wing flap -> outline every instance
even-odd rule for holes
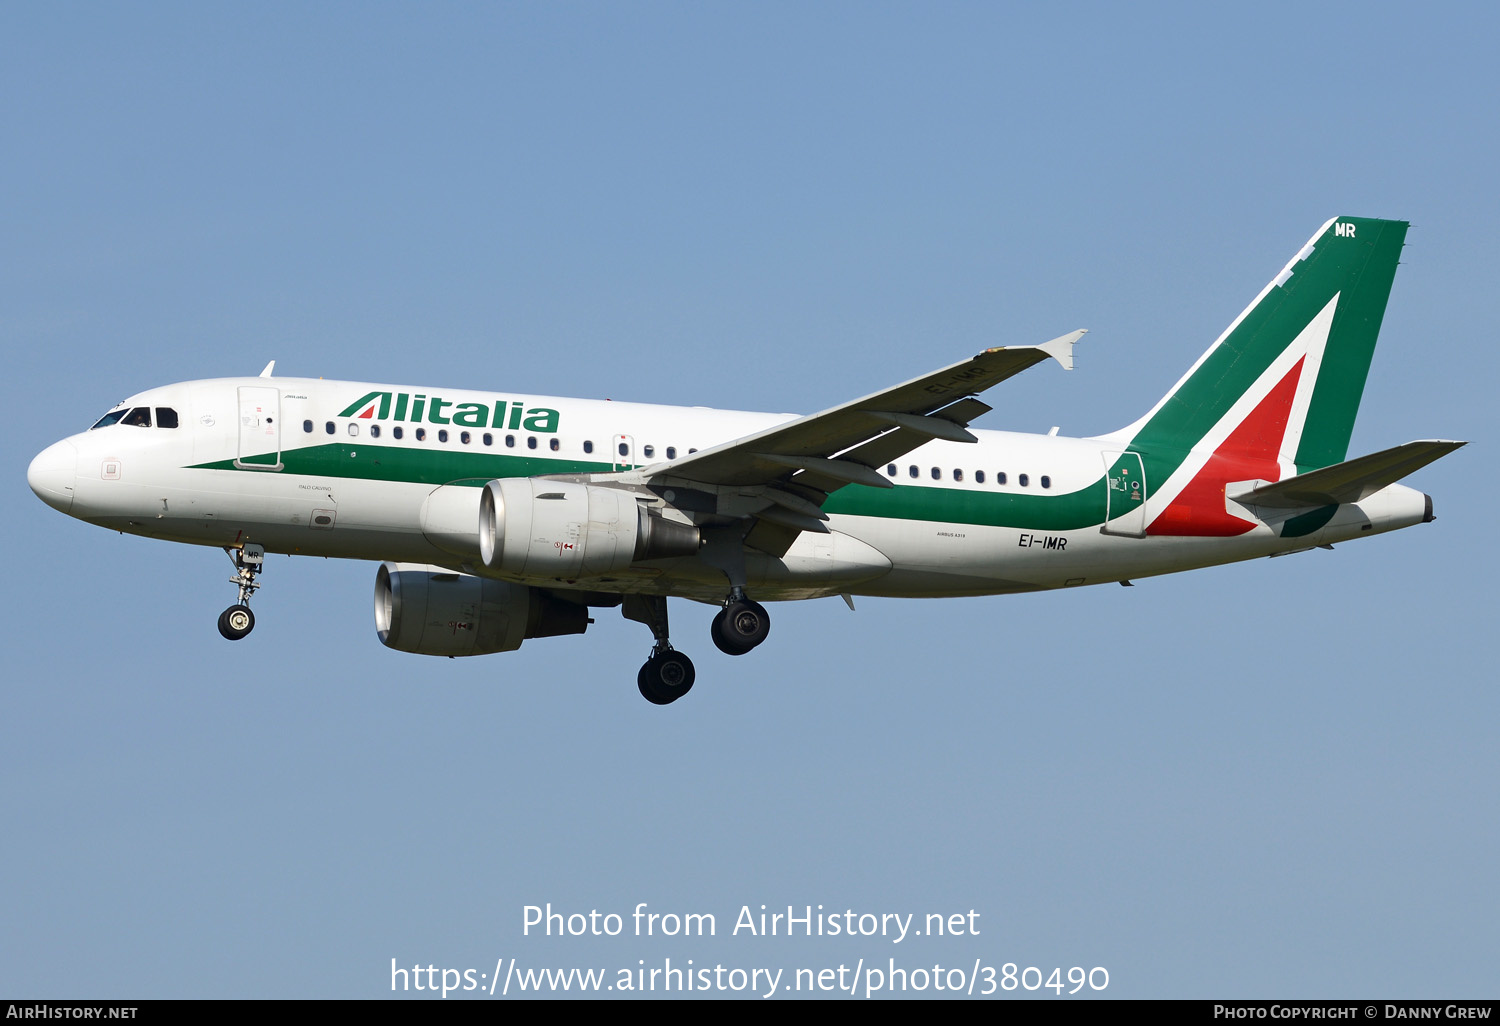
[[[929,415],[918,415],[884,412],[877,412],[870,414],[878,420],[899,427],[905,428],[925,437],[963,443],[977,442],[977,438],[962,426],[948,419]]]
[[[754,458],[782,466],[804,471],[816,478],[829,479],[840,484],[856,483],[876,488],[894,488],[893,484],[866,465],[846,460],[807,456],[755,453]]]
[[[934,412],[930,416],[951,421],[957,424],[965,426],[984,414],[992,411],[993,407],[974,397],[968,397]]]

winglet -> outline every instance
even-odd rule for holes
[[[272,377],[274,367],[276,362],[273,358],[266,366],[260,374],[259,377],[264,378],[268,378]]]
[[[1074,367],[1073,352],[1073,345],[1087,333],[1087,329],[1080,329],[1035,346],[1025,348],[1033,348],[1057,360],[1065,370],[1071,371]]]
[[[1051,356],[1059,362],[1065,370],[1071,371],[1074,367],[1073,352],[1073,345],[1087,333],[1087,329],[1080,329],[1037,346],[1037,348]]]

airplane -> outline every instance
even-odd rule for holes
[[[1002,346],[817,414],[796,416],[273,376],[274,360],[260,376],[192,381],[145,390],[113,407],[90,428],[45,448],[28,467],[28,485],[46,504],[89,524],[142,536],[223,548],[233,561],[238,598],[218,619],[223,638],[242,640],[255,626],[250,604],[267,552],[377,560],[374,620],[380,642],[402,652],[454,657],[513,651],[528,639],[585,633],[591,609],[615,607],[653,632],[653,650],[636,677],[642,697],[665,706],[693,688],[696,668],[669,640],[668,596],[719,606],[709,636],[722,653],[743,656],[767,640],[771,621],[762,601],[861,596],[926,597],[996,595],[1109,583],[1321,547],[1434,520],[1431,497],[1396,482],[1467,443],[1424,439],[1349,460],[1346,451],[1407,229],[1404,221],[1344,217],[1328,220],[1168,392],[1133,424],[1102,436],[1074,438],[969,428],[989,407],[978,394],[1048,359],[1070,370],[1081,329],[1036,346]]]

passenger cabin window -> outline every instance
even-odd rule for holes
[[[325,433],[331,435],[335,433],[335,424],[332,420],[325,423]]]
[[[556,452],[560,450],[560,440],[556,438],[552,438],[549,442],[549,447],[551,451]]]
[[[157,426],[160,428],[173,429],[178,428],[179,424],[178,415],[174,408],[155,408]]]
[[[95,423],[90,430],[98,429],[116,424],[123,418],[128,411],[127,409],[120,409],[108,413]]]
[[[1004,486],[1007,482],[1007,476],[1005,472],[997,472],[996,477],[996,484]]]
[[[593,453],[594,448],[592,440],[585,440],[583,443],[583,451],[585,454],[589,454]]]
[[[393,438],[400,440],[403,436],[404,432],[402,427],[398,425],[393,427]]]
[[[887,472],[888,476],[893,477],[897,476],[898,468],[894,463],[887,466]]]
[[[381,433],[381,428],[379,424],[372,424],[369,429],[371,437],[379,438]]]
[[[1051,485],[1051,481],[1050,476],[1044,475],[1040,479],[1041,488],[1050,489]]]
[[[914,465],[909,465],[909,477],[914,479],[919,477],[920,473],[918,467]]]
[[[981,470],[976,470],[974,477],[976,483],[981,484],[985,483],[985,472]]]
[[[471,432],[465,431],[460,433],[460,440],[462,444],[466,445],[470,444],[471,438]]]
[[[537,439],[533,436],[528,436],[527,441],[527,447],[530,449],[537,449]]]
[[[131,409],[121,422],[126,425],[131,426],[145,427],[149,428],[151,424],[150,408],[141,407]]]
[[[509,434],[505,436],[505,447],[515,447],[515,436]]]
[[[440,429],[438,433],[438,440],[441,442],[448,442],[448,433],[446,429]]]
[[[303,429],[305,433],[312,433],[314,429],[313,421],[309,420],[304,420],[303,425]]]
[[[493,435],[489,433],[485,433],[482,437],[483,446],[489,447],[493,445]]]
[[[1029,484],[1029,476],[1026,474],[1020,474],[1018,477],[1018,482],[1021,487],[1027,487]]]
[[[654,445],[648,444],[643,447],[643,455],[647,458],[654,458]]]
[[[426,433],[425,428],[417,428],[415,431],[415,437],[417,441],[424,441],[426,437]]]
[[[666,458],[669,460],[675,460],[677,455],[676,447],[672,446],[668,446],[666,449]]]
[[[964,478],[964,473],[962,469],[955,469],[953,472],[953,480],[957,482],[962,482]]]
[[[359,428],[358,424],[351,421],[348,426],[348,434],[352,437],[357,437],[359,433]]]

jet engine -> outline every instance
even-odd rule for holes
[[[461,574],[437,566],[385,562],[377,572],[374,601],[375,620],[379,639],[386,647],[418,654],[446,656],[469,656],[516,650],[526,638],[585,633],[588,621],[588,607],[527,586]]]
[[[697,527],[668,519],[637,502],[634,493],[627,490],[536,478],[506,478],[488,482],[480,497],[479,542],[481,559],[489,569],[505,574],[574,580],[619,571],[638,561],[695,555],[701,543]]]

